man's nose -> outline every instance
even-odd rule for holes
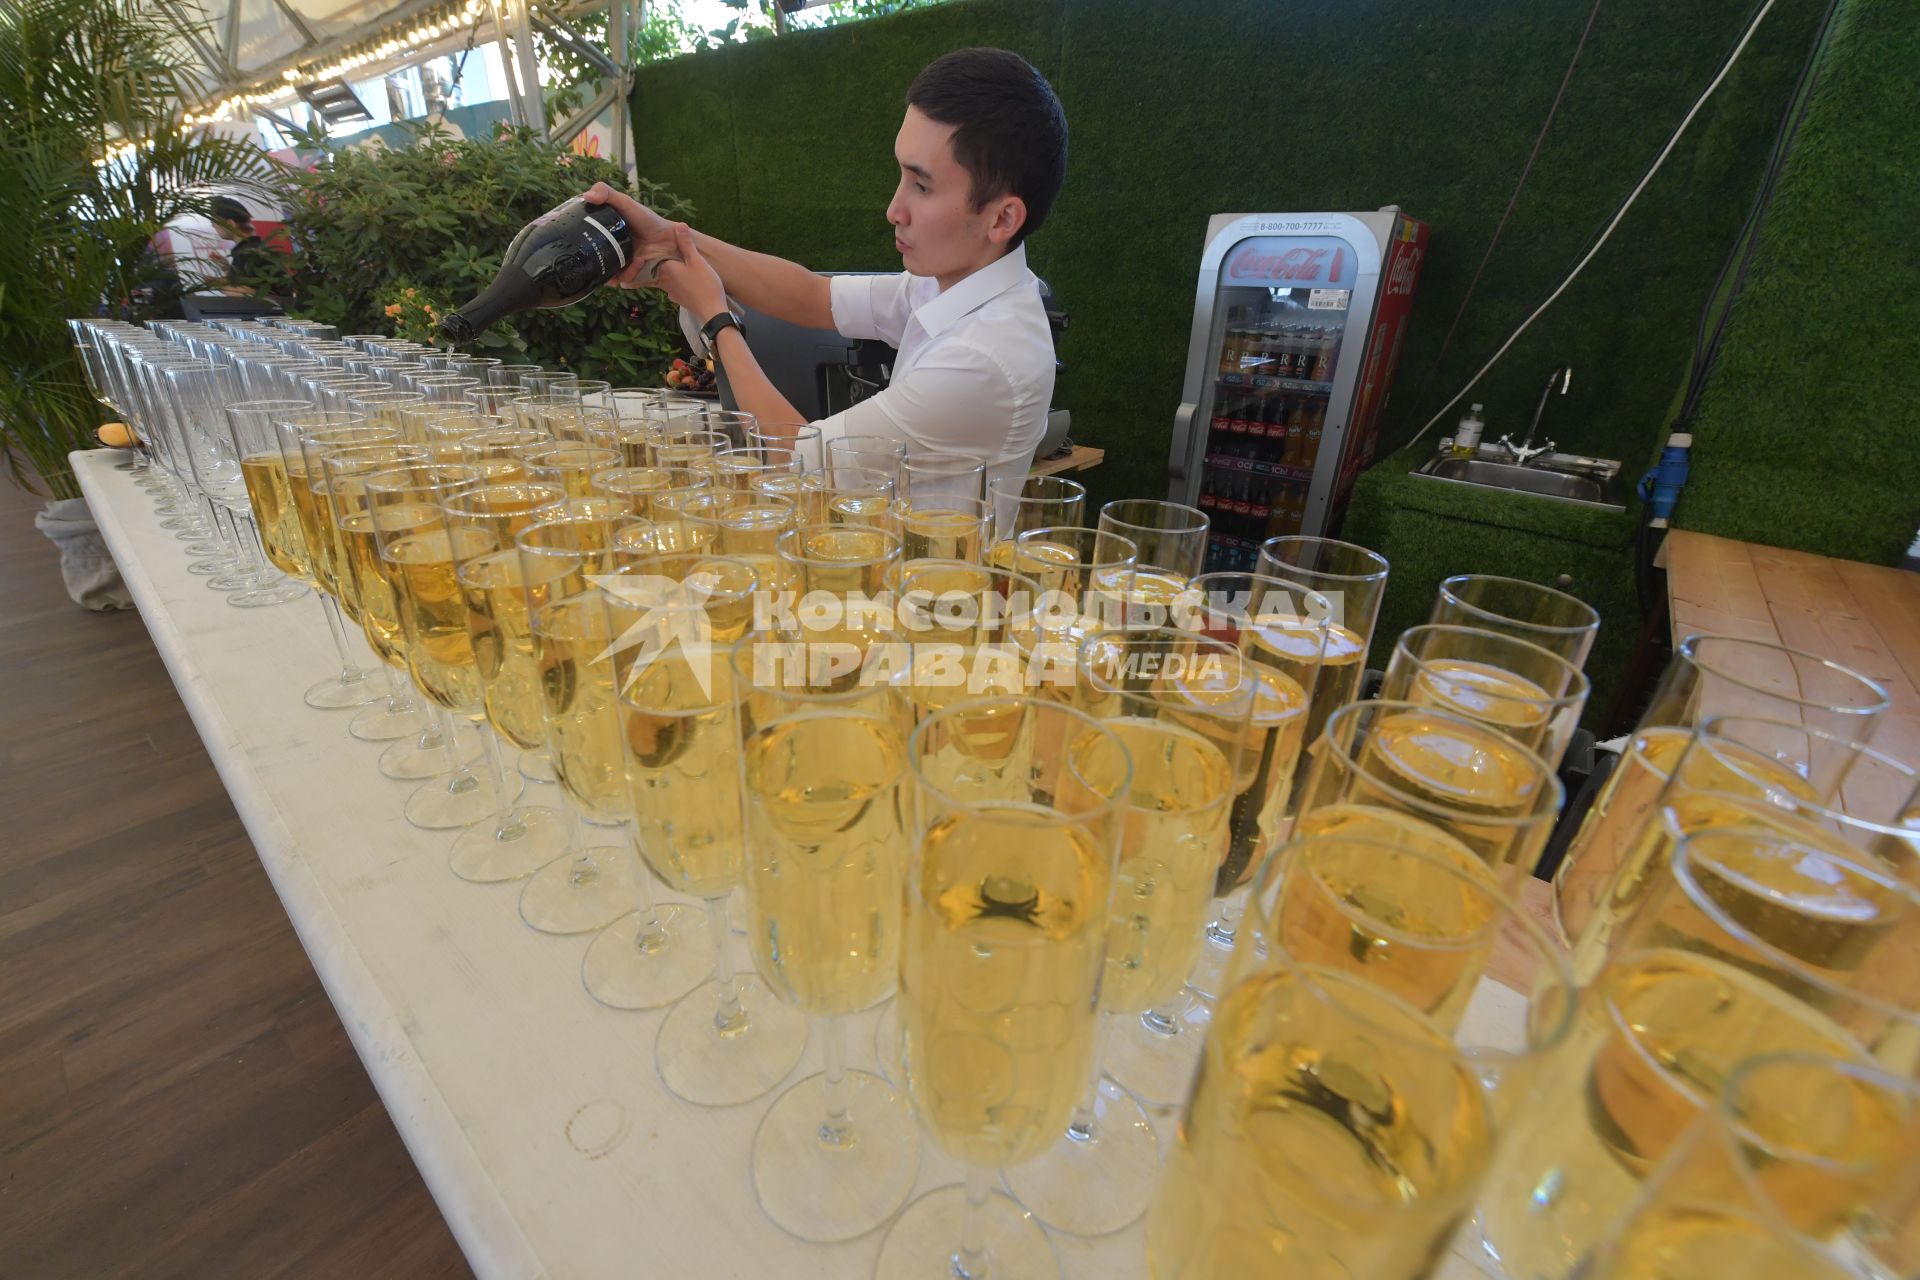
[[[905,211],[901,201],[897,197],[889,203],[886,213],[886,217],[890,224],[897,227],[906,226],[907,219]]]

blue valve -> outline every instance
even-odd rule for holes
[[[1672,433],[1656,466],[1642,477],[1637,487],[1638,496],[1650,506],[1654,524],[1664,526],[1668,523],[1688,476],[1691,436],[1687,433]]]

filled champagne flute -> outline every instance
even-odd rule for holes
[[[624,762],[613,742],[611,665],[592,671],[593,658],[610,663],[605,647],[582,654],[581,625],[569,617],[583,609],[589,613],[587,638],[598,638],[601,606],[592,594],[594,578],[612,573],[624,560],[614,544],[616,527],[627,518],[616,508],[599,499],[598,504],[564,502],[536,511],[537,522],[520,529],[514,540],[518,582],[525,612],[525,650],[505,662],[527,664],[526,676],[539,720],[539,742],[522,746],[522,774],[530,753],[537,752],[567,809],[569,826],[577,828],[576,819],[598,827],[626,828]],[[538,931],[557,934],[597,932],[633,910],[647,883],[629,837],[621,844],[574,844],[526,879],[519,896],[521,920]],[[566,770],[559,769],[560,751],[566,752]]]
[[[657,495],[671,491],[710,487],[711,478],[682,470],[645,465],[608,468],[592,473],[588,480],[591,495],[616,499],[624,503],[632,516],[649,519],[654,517],[653,502]]]
[[[677,1004],[662,1023],[655,1041],[655,1064],[663,1082],[676,1096],[703,1106],[734,1106],[765,1094],[791,1071],[805,1047],[805,1015],[774,996],[758,978],[736,972],[730,935],[729,896],[744,878],[739,703],[745,692],[735,684],[729,650],[750,628],[757,577],[746,563],[694,552],[642,559],[604,591],[616,635],[640,627],[639,646],[619,692],[627,772],[642,855],[653,872],[678,892],[705,900],[714,956],[713,978]]]
[[[275,417],[307,411],[308,404],[293,400],[241,401],[226,407],[226,413],[239,455],[241,470],[265,554],[271,563],[287,576],[311,582],[311,571],[284,460],[274,426]]]
[[[914,499],[904,499],[892,508],[893,527],[902,539],[904,561],[931,559],[983,563],[992,524],[991,508],[984,499],[929,491]]]
[[[786,639],[761,631],[744,637],[730,653],[741,716],[747,939],[757,972],[776,995],[813,1019],[824,1051],[824,1071],[796,1083],[777,1098],[755,1132],[751,1164],[752,1181],[764,1211],[788,1233],[811,1241],[851,1240],[888,1220],[909,1195],[919,1163],[920,1137],[908,1100],[877,1075],[847,1069],[845,1019],[891,995],[899,968],[900,906],[909,836],[905,749],[911,723],[891,684],[837,692],[810,680],[805,662],[791,662]]]
[[[1174,600],[1203,569],[1210,525],[1209,517],[1196,508],[1158,500],[1124,499],[1106,503],[1099,512],[1097,530],[1122,536],[1136,546],[1136,562],[1127,574],[1125,591],[1113,591],[1110,583],[1102,586],[1125,601],[1130,620],[1156,624],[1164,623]]]
[[[902,499],[909,504],[937,498],[982,500],[986,498],[986,463],[970,456],[952,453],[911,450],[899,465],[899,488]]]
[[[1584,672],[1558,654],[1520,638],[1476,628],[1429,624],[1409,628],[1397,639],[1378,696],[1385,700],[1404,700],[1451,711],[1485,723],[1537,752],[1557,769],[1571,741],[1591,689]]]
[[[1343,707],[1330,717],[1316,759],[1300,793],[1294,836],[1340,833],[1362,836],[1385,833],[1407,817],[1448,832],[1489,865],[1503,886],[1514,890],[1531,874],[1558,815],[1564,791],[1552,768],[1537,754],[1476,720],[1412,703],[1368,700]]]
[[[993,509],[994,527],[986,561],[995,567],[1014,569],[1015,538],[1033,529],[1078,526],[1084,522],[1086,487],[1066,477],[1029,475],[1019,477],[1001,477],[988,480],[987,496]]]
[[[1563,591],[1514,578],[1465,573],[1442,580],[1428,622],[1432,624],[1470,627],[1512,636],[1547,649],[1578,668],[1583,666],[1600,629],[1600,615],[1590,605]]]
[[[1060,1139],[1037,1158],[1008,1170],[1007,1182],[1015,1197],[1048,1226],[1077,1235],[1103,1235],[1123,1228],[1144,1213],[1158,1174],[1158,1141],[1145,1111],[1130,1092],[1102,1076],[1102,1043],[1178,996],[1203,946],[1204,926],[1218,874],[1231,845],[1233,812],[1254,771],[1242,768],[1259,684],[1256,666],[1232,643],[1167,627],[1097,632],[1082,644],[1076,704],[1120,740],[1133,767],[1111,905],[1100,1004],[1103,1032],[1095,1050],[1091,1082]],[[1076,786],[1114,758],[1098,752],[1091,759],[1063,758],[1063,789]]]
[[[481,535],[451,529],[444,504],[448,499],[485,484],[477,468],[436,464],[398,468],[368,477],[363,483],[377,548],[400,612],[409,670],[417,690],[426,698],[440,730],[449,762],[446,777],[428,781],[408,796],[404,811],[409,823],[427,830],[470,828],[503,811],[519,797],[519,778],[477,777],[469,767],[454,732],[455,716],[475,720],[484,715],[484,689],[474,656],[465,600],[458,581],[455,537],[478,544]],[[486,826],[478,838],[489,838],[493,828]]]
[[[1319,537],[1291,535],[1268,539],[1260,548],[1255,571],[1297,582],[1323,594],[1334,606],[1313,705],[1305,731],[1305,749],[1315,751],[1330,715],[1358,698],[1372,637],[1387,586],[1390,566],[1383,556],[1355,544]]]
[[[1736,715],[1807,724],[1841,741],[1867,742],[1892,700],[1884,688],[1860,673],[1812,654],[1761,641],[1703,634],[1689,636],[1677,647],[1648,708],[1582,821],[1553,877],[1555,916],[1564,940],[1574,944],[1586,933],[1602,898],[1615,877],[1624,848],[1658,798],[1696,723],[1716,715]]]
[[[868,469],[882,473],[891,483],[898,484],[900,464],[907,458],[909,450],[906,444],[890,436],[866,434],[845,434],[826,441],[824,467],[845,466]]]
[[[1882,865],[1761,826],[1706,830],[1682,842],[1611,945],[1605,966],[1583,995],[1570,1044],[1534,1084],[1480,1199],[1483,1244],[1510,1276],[1565,1277],[1639,1194],[1643,1181],[1714,1100],[1741,1062],[1761,1053],[1809,1052],[1911,1076],[1920,1068],[1920,990],[1912,981],[1913,957],[1920,946],[1920,892],[1894,879]]]
[[[822,471],[803,477],[802,490],[810,499],[808,521],[898,529],[894,522],[897,499],[897,482],[892,472],[843,462],[831,462]]]
[[[1207,1280],[1222,1276],[1284,1276],[1292,1280],[1420,1280],[1433,1275],[1500,1149],[1524,1133],[1514,1114],[1570,1034],[1575,998],[1571,975],[1552,940],[1470,855],[1445,845],[1419,846],[1341,834],[1298,839],[1269,857],[1259,873],[1201,1061],[1147,1225],[1148,1266],[1159,1280]]]
[[[316,587],[340,665],[339,674],[310,686],[302,695],[307,705],[320,709],[357,709],[383,696],[369,669],[360,666],[348,648],[346,631],[333,586],[325,575],[329,561],[324,558],[330,547],[331,529],[319,519],[319,511],[312,485],[316,477],[309,476],[303,441],[310,432],[334,432],[360,428],[365,434],[352,443],[381,444],[398,442],[398,432],[390,428],[372,427],[358,414],[316,410],[305,405],[271,417],[308,572],[305,579]]]
[[[1065,1127],[1091,1070],[1115,865],[1132,771],[1125,745],[1094,719],[1057,702],[1022,697],[970,700],[938,712],[918,726],[907,748],[915,787],[915,851],[908,866],[899,992],[907,1087],[927,1133],[942,1150],[967,1164],[965,1184],[931,1191],[906,1207],[885,1236],[875,1271],[880,1280],[932,1276],[1053,1277],[1059,1269],[1045,1231],[1016,1202],[994,1189],[994,1171],[1041,1155]],[[1069,786],[1064,767],[1050,770],[1051,786],[1042,782],[1033,743],[1059,741],[1059,759],[1082,766]],[[983,714],[995,729],[978,731]]]
[[[540,749],[546,742],[539,669],[534,660],[530,618],[515,537],[545,509],[565,500],[559,486],[529,482],[485,483],[447,496],[442,503],[474,665],[479,675],[485,719],[493,734],[481,733],[496,792],[508,794],[510,777],[499,749],[503,741],[518,750]],[[482,883],[524,879],[569,851],[574,837],[571,815],[553,807],[512,802],[458,837],[450,854],[449,867],[462,879]]]

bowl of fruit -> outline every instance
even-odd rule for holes
[[[717,396],[718,392],[715,375],[708,361],[692,361],[682,358],[675,358],[665,375],[665,385],[669,388],[686,394],[698,396]]]

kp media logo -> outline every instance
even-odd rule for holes
[[[624,683],[630,688],[645,671],[670,655],[676,655],[699,685],[704,696],[712,697],[713,629],[707,605],[715,593],[716,581],[707,575],[695,573],[682,580],[658,575],[590,575],[588,581],[608,597],[611,622],[623,628],[593,660],[595,664],[611,660],[615,655],[632,653]]]

